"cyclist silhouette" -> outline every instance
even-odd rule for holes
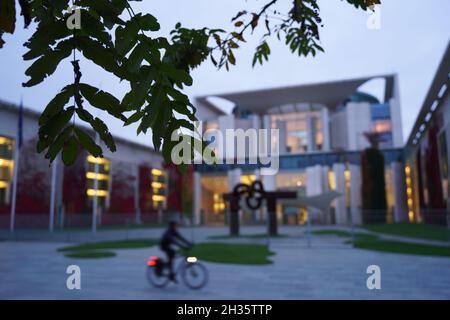
[[[159,245],[161,250],[166,254],[168,262],[170,273],[169,277],[172,281],[176,282],[175,275],[173,271],[173,262],[176,252],[174,246],[187,249],[191,247],[192,243],[185,239],[177,230],[177,226],[178,224],[176,220],[171,220],[168,225],[168,227],[161,237]]]

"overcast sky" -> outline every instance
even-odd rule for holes
[[[369,30],[366,25],[368,13],[360,11],[340,0],[320,0],[320,4],[324,25],[321,31],[322,46],[327,50],[314,58],[301,58],[290,53],[287,47],[275,39],[271,40],[272,54],[269,62],[263,66],[251,67],[252,56],[260,38],[257,33],[236,53],[237,65],[229,72],[216,70],[209,61],[193,72],[194,85],[186,91],[191,96],[312,83],[391,73],[399,74],[404,139],[406,139],[420,109],[448,42],[450,34],[450,0],[382,0],[380,30]],[[62,63],[57,72],[43,83],[33,88],[22,88],[20,84],[26,80],[24,73],[29,64],[22,61],[21,57],[25,50],[21,45],[31,34],[33,30],[22,30],[20,20],[19,27],[13,36],[5,35],[6,45],[0,52],[1,73],[0,82],[0,100],[18,103],[22,95],[25,106],[41,111],[52,97],[73,79],[72,69],[69,60]],[[188,27],[200,28],[204,27],[232,29],[230,19],[241,9],[258,10],[267,0],[173,0],[155,1],[145,0],[141,3],[133,4],[136,11],[148,11],[158,18],[162,27],[161,34],[165,36],[178,21]],[[121,98],[128,88],[87,61],[82,61],[83,81],[102,88]],[[149,136],[135,137],[135,127],[122,128],[118,121],[107,118],[114,134],[142,143],[151,144]],[[292,1],[282,0],[279,9],[286,8]],[[368,85],[369,91],[377,87]]]

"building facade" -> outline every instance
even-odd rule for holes
[[[179,186],[185,183],[190,184],[189,172],[183,175],[173,166],[164,164],[161,154],[148,147],[115,137],[118,150],[113,154],[103,144],[104,158],[95,158],[82,151],[73,166],[63,166],[60,160],[56,168],[55,225],[63,227],[90,226],[94,203],[97,203],[98,221],[99,225],[132,223],[137,222],[155,223],[164,219],[163,213],[182,212],[184,203],[191,195],[183,196]],[[43,227],[49,225],[50,198],[52,179],[52,168],[44,155],[36,152],[38,125],[38,114],[25,108],[23,120],[23,143],[21,147],[16,199],[16,227]],[[17,127],[19,113],[17,106],[0,102],[0,227],[5,228],[9,226],[11,205],[13,174],[15,164],[14,151],[16,145]]]
[[[449,155],[450,145],[450,98],[448,93],[450,84],[450,44],[436,73],[435,77],[428,92],[424,103],[405,147],[406,161],[405,169],[408,200],[408,214],[410,222],[419,222],[439,224],[450,224],[449,174],[450,159]]]
[[[242,129],[244,133],[249,129],[278,129],[278,137],[268,143],[277,145],[279,152],[279,172],[274,175],[261,175],[261,166],[253,164],[199,164],[195,166],[194,179],[194,217],[197,223],[216,224],[227,224],[227,206],[222,197],[224,193],[230,192],[239,182],[248,183],[261,178],[266,190],[295,190],[307,196],[317,195],[334,189],[343,195],[333,203],[329,212],[319,212],[311,208],[284,206],[282,201],[278,204],[277,215],[280,223],[303,224],[308,216],[315,223],[329,223],[344,225],[362,223],[361,200],[361,152],[371,145],[365,135],[376,133],[377,142],[384,156],[388,210],[382,213],[386,221],[405,221],[407,217],[403,162],[403,143],[399,96],[396,75],[383,76],[302,86],[217,95],[197,98],[196,106],[205,131],[213,129],[225,138],[227,129]],[[383,102],[358,90],[363,84],[374,79],[382,79],[385,85]],[[243,209],[240,216],[244,223],[265,222],[264,208],[259,212]],[[226,114],[213,103],[218,98],[227,100],[235,104],[232,114]],[[235,151],[226,149],[221,151],[223,159],[236,156]],[[214,136],[211,141],[217,140]]]

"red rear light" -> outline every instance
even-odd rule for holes
[[[147,264],[149,266],[156,266],[158,258],[159,257],[153,256],[152,256],[148,259]]]

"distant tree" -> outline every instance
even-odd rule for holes
[[[33,23],[37,25],[37,29],[25,45],[29,50],[23,57],[25,61],[34,61],[25,73],[29,78],[22,86],[29,87],[37,85],[53,74],[62,61],[71,57],[74,75],[55,97],[48,103],[39,120],[39,140],[37,144],[37,152],[45,152],[46,157],[52,162],[60,152],[65,164],[73,164],[82,146],[95,157],[102,157],[102,150],[84,130],[74,125],[74,118],[88,123],[98,134],[107,147],[114,152],[116,148],[115,142],[103,120],[92,115],[85,107],[87,103],[123,121],[124,125],[139,123],[137,135],[152,130],[154,149],[161,150],[166,160],[170,162],[170,153],[174,144],[170,138],[172,132],[181,128],[194,129],[192,122],[196,120],[196,110],[182,90],[192,84],[191,71],[209,58],[216,67],[228,69],[237,62],[234,53],[258,27],[265,28],[265,33],[255,51],[253,65],[268,60],[270,53],[269,39],[274,36],[286,43],[292,52],[305,57],[324,50],[320,45],[319,27],[322,23],[317,0],[291,0],[292,4],[288,12],[278,12],[275,7],[279,0],[267,0],[258,12],[239,11],[232,19],[233,27],[231,32],[220,29],[187,29],[178,23],[172,31],[170,38],[151,36],[161,28],[157,19],[149,13],[136,13],[130,4],[139,0],[18,0],[18,7],[15,0],[1,0],[0,5],[0,47],[4,46],[3,33],[14,33],[16,22],[16,8],[20,8],[26,28]],[[130,90],[121,101],[111,94],[81,81],[82,76],[78,58],[79,54],[121,80],[129,83]],[[373,5],[379,4],[380,0],[345,0],[357,8],[367,10]],[[76,12],[69,11],[69,6],[77,6],[81,15],[81,28],[68,28],[67,20],[72,21]]]
[[[362,197],[363,219],[364,223],[386,223],[386,216],[387,204],[385,182],[385,166],[384,157],[378,146],[379,142],[379,134],[375,132],[371,132],[365,134],[365,135],[371,146],[363,151],[361,155],[361,165],[362,181],[361,185]]]

